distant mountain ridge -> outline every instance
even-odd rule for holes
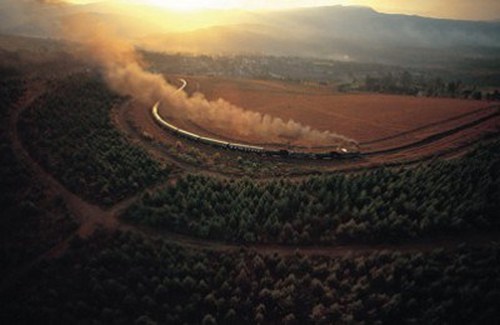
[[[6,33],[42,36],[52,36],[58,27],[56,18],[86,13],[115,26],[120,33],[135,40],[138,45],[150,50],[176,52],[190,52],[212,54],[243,53],[255,53],[271,55],[309,56],[315,57],[397,64],[424,65],[439,65],[453,60],[470,59],[491,59],[500,57],[500,22],[482,22],[440,19],[394,14],[384,14],[367,7],[339,6],[304,8],[265,12],[223,11],[208,11],[202,15],[194,13],[178,14],[140,5],[126,12],[116,11],[112,4],[96,3],[85,6],[74,6],[43,14],[50,17],[42,27],[30,25],[29,21],[18,21],[8,26],[2,26],[1,32]],[[201,28],[193,29],[190,24],[202,19]],[[153,17],[147,21],[138,18],[145,13]]]
[[[500,56],[500,23],[447,20],[404,15],[382,14],[369,8],[334,6],[336,7],[312,8],[255,14],[239,25],[229,25],[215,26],[193,31],[150,36],[140,39],[140,43],[151,49],[168,51],[218,53],[260,53],[276,55],[286,55],[307,56],[386,63],[409,64],[437,64],[455,59],[468,58],[488,58]]]

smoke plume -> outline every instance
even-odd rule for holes
[[[268,115],[246,110],[221,99],[214,101],[209,101],[202,94],[197,93],[190,97],[184,92],[176,92],[176,88],[168,83],[161,75],[152,73],[146,70],[140,57],[131,43],[119,37],[107,26],[88,16],[80,15],[63,22],[64,29],[67,37],[84,44],[83,56],[97,64],[103,69],[106,80],[112,89],[120,94],[130,96],[146,105],[150,105],[159,100],[168,105],[171,113],[180,114],[197,124],[203,126],[208,125],[242,137],[251,135],[269,141],[285,141],[292,144],[311,143],[319,145],[335,145],[340,146],[354,143],[346,138],[327,131],[322,132],[303,125],[292,120],[285,121]]]

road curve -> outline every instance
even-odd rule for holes
[[[182,84],[181,87],[176,90],[173,94],[174,95],[179,93],[183,91],[187,86],[187,81],[185,79],[181,78],[177,80],[180,80]]]
[[[79,228],[67,238],[80,237],[88,237],[99,227],[112,231],[118,230],[129,231],[155,237],[160,237],[173,244],[188,248],[218,251],[235,251],[245,247],[260,253],[276,253],[286,255],[294,254],[297,250],[306,255],[342,256],[353,253],[366,254],[382,250],[401,251],[429,251],[439,247],[455,247],[463,242],[480,243],[489,242],[497,238],[497,234],[471,234],[460,237],[438,237],[426,240],[413,241],[402,244],[373,245],[352,244],[328,246],[304,246],[280,244],[257,244],[245,245],[205,239],[126,223],[119,218],[120,214],[140,198],[141,193],[118,203],[109,208],[104,209],[99,206],[85,201],[77,195],[71,192],[32,158],[20,139],[17,128],[19,116],[34,100],[33,98],[11,110],[10,119],[11,139],[14,152],[20,161],[26,162],[27,167],[31,169],[39,180],[47,187],[60,194],[71,214],[75,216],[80,224]],[[52,248],[42,256],[52,256],[53,248]],[[149,191],[158,188],[158,183]],[[58,249],[59,254],[65,251]],[[54,247],[59,248],[61,243]],[[68,239],[62,242],[68,243]]]
[[[323,246],[304,246],[277,244],[256,244],[244,245],[204,239],[126,223],[119,218],[120,214],[140,198],[140,193],[116,204],[110,208],[104,209],[98,206],[87,202],[77,195],[71,192],[37,162],[32,157],[23,145],[18,132],[18,125],[20,114],[45,92],[41,91],[23,100],[10,109],[9,124],[10,132],[8,132],[14,153],[20,162],[24,162],[36,178],[52,191],[59,194],[69,211],[77,220],[80,224],[77,230],[45,252],[6,275],[0,283],[0,293],[12,288],[28,274],[31,269],[44,260],[58,257],[65,253],[72,239],[78,237],[87,237],[93,234],[96,229],[103,228],[112,232],[117,230],[136,233],[150,237],[162,239],[169,243],[189,249],[204,250],[223,252],[237,251],[243,248],[249,249],[261,254],[277,254],[286,256],[298,253],[310,256],[317,256],[338,257],[356,255],[364,255],[382,251],[417,252],[427,252],[438,248],[453,249],[463,243],[468,243],[478,245],[487,245],[498,240],[498,232],[484,233],[473,233],[450,237],[437,237],[428,239],[411,241],[403,244],[372,245],[354,244]],[[188,83],[184,81],[180,89],[184,89]],[[158,184],[148,190],[153,190],[159,186]]]

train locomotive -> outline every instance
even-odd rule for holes
[[[203,136],[184,130],[173,125],[164,120],[159,113],[159,101],[152,107],[152,114],[155,121],[162,127],[174,134],[185,138],[194,141],[220,148],[237,151],[261,154],[261,155],[286,158],[307,159],[321,159],[325,160],[340,159],[350,159],[359,157],[360,153],[357,145],[353,144],[354,149],[340,148],[334,151],[317,153],[280,149],[276,150],[276,149],[265,148],[261,146],[256,146],[224,141],[213,138]]]

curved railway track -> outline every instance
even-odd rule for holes
[[[0,282],[0,292],[12,288],[35,266],[43,260],[59,256],[65,252],[71,240],[76,237],[88,237],[98,228],[103,228],[109,231],[117,230],[134,232],[149,236],[160,237],[169,243],[188,248],[221,252],[236,251],[244,247],[262,254],[269,254],[292,255],[298,252],[305,255],[316,255],[334,257],[367,254],[383,250],[388,250],[408,252],[422,252],[431,251],[439,247],[449,249],[453,249],[459,245],[466,242],[478,245],[487,245],[498,239],[498,232],[484,233],[472,233],[457,237],[436,237],[408,242],[404,244],[370,245],[355,244],[328,246],[306,246],[271,244],[260,244],[244,245],[204,239],[125,223],[117,217],[140,197],[140,193],[107,209],[87,202],[67,189],[59,181],[32,158],[20,139],[17,127],[20,114],[43,92],[39,92],[23,99],[11,109],[9,121],[10,132],[9,136],[13,150],[19,160],[25,163],[26,167],[32,171],[36,180],[41,182],[52,191],[59,194],[70,212],[80,224],[79,228],[53,247],[15,270]]]
[[[434,127],[440,126],[450,122],[459,120],[463,118],[475,115],[489,109],[499,109],[499,106],[492,105],[488,107],[483,108],[479,108],[473,111],[465,113],[446,119],[435,122],[416,128],[393,135],[380,138],[369,141],[367,141],[360,143],[361,146],[365,146],[383,142],[390,140],[399,138],[403,136],[410,135],[415,133],[421,131]]]
[[[354,157],[358,155],[357,151],[351,151],[344,147],[337,147],[328,152],[319,153],[290,151],[291,150],[278,150],[262,147],[264,146],[251,145],[226,141],[214,138],[202,136],[177,127],[167,121],[160,115],[159,110],[160,101],[159,101],[152,107],[152,115],[155,121],[162,127],[175,134],[191,140],[218,147],[224,149],[228,149],[245,152],[251,152],[275,156],[282,156],[296,158],[309,158],[322,159],[341,158]]]
[[[414,148],[426,145],[444,138],[458,133],[462,131],[479,125],[496,117],[500,116],[500,111],[498,107],[496,107],[495,112],[484,117],[480,118],[445,131],[436,133],[414,142],[404,145],[386,149],[372,151],[366,152],[362,152],[361,155],[367,157],[371,156],[387,154]]]
[[[348,158],[367,157],[379,156],[387,154],[391,154],[427,145],[481,124],[494,118],[500,116],[500,107],[492,106],[488,109],[494,109],[493,113],[444,131],[435,133],[417,141],[410,143],[385,149],[350,153],[345,148],[341,148],[339,154],[329,153],[318,154],[312,153],[295,153],[284,150],[274,150],[266,149],[262,146],[249,145],[245,144],[223,141],[213,138],[205,137],[179,128],[166,121],[159,113],[159,101],[152,107],[152,114],[155,121],[168,130],[192,140],[219,147],[248,152],[267,153],[271,155],[287,156],[291,156],[295,158],[325,158],[329,159],[334,158],[340,158],[344,159]],[[397,138],[409,134],[437,126],[466,117],[471,116],[481,111],[485,111],[485,107],[474,111],[457,116],[441,121],[429,124],[422,127],[400,133],[396,135],[361,144],[363,145],[371,144]]]

